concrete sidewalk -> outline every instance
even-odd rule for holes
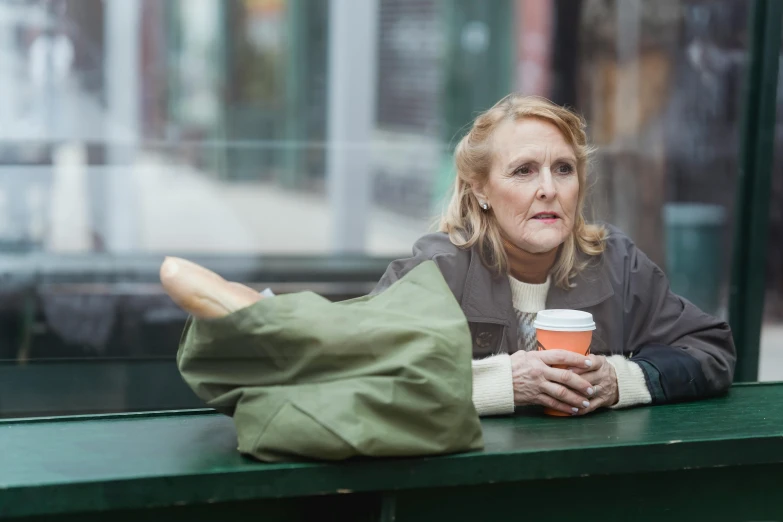
[[[323,196],[286,191],[272,184],[252,183],[235,184],[219,182],[207,173],[154,156],[131,158],[120,155],[118,162],[132,161],[130,166],[87,166],[84,144],[134,142],[133,137],[93,94],[82,91],[74,75],[44,91],[36,87],[28,72],[29,59],[6,41],[0,48],[0,71],[5,79],[0,88],[0,140],[19,143],[31,140],[58,144],[52,168],[9,166],[1,170],[0,178],[12,181],[0,187],[0,235],[5,226],[32,230],[36,240],[42,236],[45,249],[57,252],[78,252],[91,250],[94,227],[122,239],[111,243],[131,250],[160,252],[273,253],[322,254],[331,251],[331,214],[328,200]],[[366,252],[380,255],[409,253],[412,243],[428,229],[428,223],[371,207],[367,220]],[[32,199],[29,212],[31,223],[19,223],[7,207]],[[52,182],[30,184],[32,175]]]

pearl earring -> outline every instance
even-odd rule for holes
[[[483,203],[482,206],[483,210],[488,210],[489,206],[487,203]]]

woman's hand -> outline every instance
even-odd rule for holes
[[[543,351],[518,351],[511,355],[515,405],[542,405],[572,415],[593,409],[594,384],[588,379],[571,370],[577,368],[587,375],[591,375],[595,358],[580,355],[572,352],[555,349]],[[554,365],[564,366],[570,369],[553,368]]]
[[[607,360],[605,356],[600,356],[592,355],[588,357],[593,364],[589,369],[585,369],[584,366],[571,368],[574,373],[579,375],[593,386],[594,390],[594,394],[590,401],[590,407],[579,410],[578,415],[586,414],[602,407],[609,407],[615,405],[619,400],[619,390],[616,373],[614,367]]]

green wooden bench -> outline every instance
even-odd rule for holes
[[[51,520],[230,520],[297,521],[301,520],[386,521],[600,520],[605,521],[717,520],[748,521],[783,520],[783,508],[776,496],[783,490],[783,384],[736,385],[727,397],[701,402],[600,413],[582,418],[549,418],[528,410],[512,417],[484,419],[485,451],[433,458],[354,461],[336,464],[263,464],[237,454],[232,420],[208,410],[0,421],[0,519]]]

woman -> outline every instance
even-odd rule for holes
[[[583,213],[589,152],[583,121],[573,113],[541,98],[510,95],[479,116],[455,150],[457,175],[453,196],[440,224],[440,232],[424,236],[414,245],[412,257],[392,262],[373,293],[380,292],[424,260],[435,260],[467,318],[473,338],[473,400],[480,415],[512,413],[517,405],[542,405],[573,415],[583,415],[604,407],[617,408],[701,398],[725,392],[732,382],[736,353],[728,324],[706,314],[670,291],[665,275],[617,228],[586,223]],[[560,350],[535,351],[536,339],[532,323],[538,310],[558,308],[580,309],[592,313],[597,326],[589,357]]]

